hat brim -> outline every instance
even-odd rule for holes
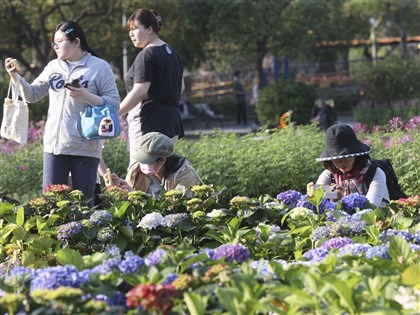
[[[152,164],[156,162],[159,158],[163,158],[160,156],[156,156],[152,155],[149,153],[139,150],[132,155],[132,158],[139,162],[139,163],[146,164]]]
[[[339,159],[346,158],[361,156],[370,154],[371,150],[371,148],[367,145],[361,142],[357,143],[352,146],[344,148],[340,150],[335,149],[337,148],[327,149],[321,154],[319,158],[316,158],[316,161],[327,161]]]

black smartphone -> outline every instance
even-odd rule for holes
[[[77,78],[78,79],[75,79],[70,82],[66,82],[64,85],[64,87],[68,88],[69,86],[74,87],[78,87],[76,88],[80,87],[79,81],[81,80]]]

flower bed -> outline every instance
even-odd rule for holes
[[[420,311],[420,270],[419,266],[420,240],[419,222],[420,196],[394,201],[387,207],[378,209],[369,204],[365,197],[353,194],[336,203],[325,200],[322,190],[316,191],[312,199],[296,191],[281,192],[276,198],[266,195],[255,199],[240,195],[229,199],[226,191],[215,191],[211,185],[193,186],[193,198],[187,198],[184,191],[174,190],[167,192],[159,201],[142,192],[127,192],[113,186],[102,195],[103,207],[90,209],[83,204],[81,193],[61,184],[50,187],[42,197],[32,199],[26,204],[0,201],[0,310],[9,314],[275,314],[413,314]]]

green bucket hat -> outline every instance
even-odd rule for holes
[[[144,134],[140,137],[139,142],[139,147],[138,151],[133,154],[133,158],[137,161],[143,164],[151,164],[155,163],[158,159],[162,158],[166,158],[173,154],[174,146],[174,142],[170,138],[163,134],[158,132],[152,132]]]

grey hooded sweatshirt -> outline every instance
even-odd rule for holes
[[[22,78],[21,82],[26,100],[31,103],[36,102],[49,95],[49,105],[48,114],[45,127],[44,142],[44,152],[51,153],[57,155],[74,155],[101,158],[102,152],[102,140],[87,140],[81,137],[78,131],[78,125],[81,115],[89,104],[81,100],[78,100],[68,96],[64,84],[75,79],[80,79],[80,84],[90,92],[99,96],[109,105],[114,106],[118,109],[120,100],[114,74],[110,66],[107,62],[88,53],[77,64],[70,72],[66,61],[58,59],[50,61],[39,76],[31,84]],[[103,104],[91,104],[94,106]]]

